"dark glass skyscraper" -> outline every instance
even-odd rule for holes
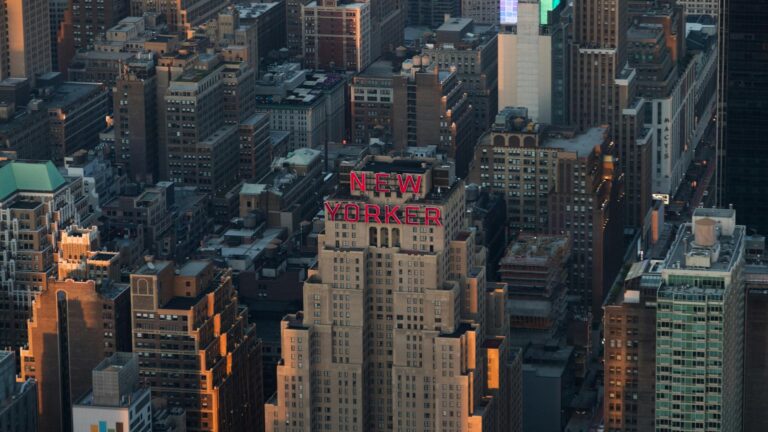
[[[725,24],[724,49],[724,76],[720,81],[724,87],[722,91],[726,99],[724,122],[724,171],[721,178],[724,182],[723,204],[732,203],[739,212],[740,222],[763,233],[768,232],[768,202],[765,198],[768,194],[768,177],[765,172],[768,165],[768,123],[764,118],[768,105],[768,20],[768,0],[725,0],[722,16]]]

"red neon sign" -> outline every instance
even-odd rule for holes
[[[401,205],[388,205],[348,203],[335,202],[337,203],[325,202],[325,209],[327,216],[327,220],[340,220],[352,223],[354,222],[415,225],[438,226],[442,226],[441,219],[441,209],[438,207],[424,207],[413,205],[399,206]],[[424,209],[423,221],[419,219],[419,211]]]
[[[422,176],[407,174],[396,174],[398,188],[401,194],[408,192],[416,194],[421,190]],[[350,173],[350,193],[358,190],[362,192],[366,192],[366,173],[362,172],[358,173],[354,171]],[[384,193],[392,191],[388,188],[388,181],[391,177],[389,173],[374,173],[374,188],[375,192]]]
[[[356,222],[384,224],[442,226],[441,217],[441,211],[440,207],[411,205],[385,205],[349,202],[325,202],[326,220],[333,221],[339,220],[352,223]],[[402,193],[410,192],[416,194],[421,190],[422,176],[406,174],[396,174],[398,190]],[[366,192],[366,173],[350,172],[350,191]],[[374,192],[390,192],[389,182],[392,177],[387,173],[374,173]]]

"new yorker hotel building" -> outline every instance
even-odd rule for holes
[[[508,387],[511,377],[503,312],[506,285],[486,284],[484,268],[476,250],[474,235],[464,230],[464,184],[456,179],[453,166],[432,161],[369,156],[343,175],[338,193],[325,203],[325,231],[319,235],[318,265],[310,271],[304,287],[304,311],[284,318],[281,327],[282,358],[277,371],[277,392],[266,404],[266,431],[498,431],[510,422],[506,417],[512,410]]]

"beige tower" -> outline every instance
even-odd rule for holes
[[[34,79],[35,75],[52,71],[51,54],[51,45],[49,25],[49,4],[47,0],[12,0],[0,3],[0,58],[0,79],[5,79],[9,77]]]
[[[486,285],[482,249],[477,248],[473,234],[465,231],[464,185],[455,178],[452,166],[426,160],[368,157],[344,174],[337,194],[325,203],[325,231],[320,235],[318,263],[304,285],[304,312],[287,316],[282,323],[282,360],[277,372],[277,394],[266,403],[266,431],[495,431],[508,422],[507,414],[513,411],[507,391],[511,378],[502,305],[496,304],[506,298],[506,285]]]

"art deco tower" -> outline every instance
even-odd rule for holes
[[[325,203],[326,230],[320,235],[318,265],[312,269],[304,286],[304,311],[284,318],[282,325],[282,356],[277,373],[277,394],[266,403],[266,431],[435,431],[500,430],[510,424],[509,413],[514,412],[507,388],[511,379],[504,314],[505,285],[485,284],[485,270],[473,234],[465,230],[464,184],[456,179],[452,168],[433,161],[369,156],[348,172],[349,183],[342,182],[338,193]]]

